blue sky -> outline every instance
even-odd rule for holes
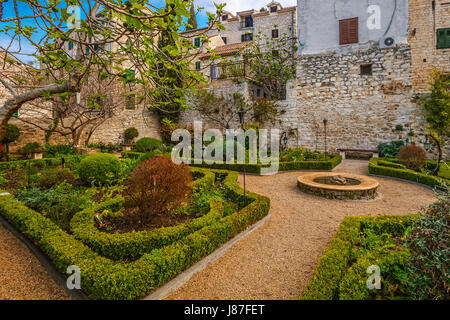
[[[272,1],[268,0],[254,0],[250,1],[236,0],[216,0],[215,3],[226,3],[225,10],[229,11],[234,14],[237,12],[252,9],[258,10],[262,7],[264,7]],[[213,12],[215,11],[214,1],[208,0],[194,0],[195,6],[204,8],[202,12],[197,15],[198,28],[206,26],[208,20],[207,18],[206,11]],[[3,3],[3,17],[5,18],[13,16],[13,10],[12,1],[10,0]],[[29,43],[23,42],[21,44],[21,52],[26,53],[31,53],[35,50]],[[31,14],[30,10],[28,10],[28,5],[22,2],[18,2],[20,14]],[[10,41],[7,36],[1,33],[0,46],[4,47],[8,45]],[[296,5],[296,0],[278,0],[284,7]],[[148,2],[148,3],[158,7],[164,6],[165,0],[153,0]],[[41,29],[38,34],[34,38],[34,40],[38,40],[46,33]],[[29,20],[24,23],[33,26],[35,26],[34,20]],[[29,57],[23,57],[22,60],[26,62]],[[19,44],[15,43],[13,48],[17,48]],[[4,23],[0,23],[0,27],[4,27]]]

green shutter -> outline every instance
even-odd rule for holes
[[[13,112],[13,117],[18,117],[19,116],[18,111],[14,113]]]
[[[445,49],[450,48],[450,28],[445,28],[443,29],[438,29],[437,32],[437,49]]]
[[[197,49],[198,48],[201,46],[201,39],[199,38],[195,38],[194,41],[194,45]]]
[[[200,70],[201,69],[201,65],[200,61],[198,61],[195,63],[196,69],[196,70]]]

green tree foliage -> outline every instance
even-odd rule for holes
[[[431,87],[431,93],[422,95],[419,101],[419,104],[425,112],[425,117],[427,121],[429,128],[441,138],[450,137],[450,94],[449,90],[450,86],[450,76],[442,74],[435,69],[432,74],[432,79],[430,83]]]
[[[186,26],[186,30],[193,30],[198,28],[197,20],[196,18],[196,14],[194,6],[194,4],[193,3],[190,9],[190,16],[188,22],[188,26]]]

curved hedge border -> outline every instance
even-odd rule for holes
[[[38,245],[49,257],[63,274],[69,265],[77,265],[81,271],[81,289],[95,299],[135,299],[143,297],[193,264],[206,255],[212,252],[219,246],[246,229],[250,225],[258,221],[268,214],[270,206],[270,199],[247,191],[246,196],[253,201],[241,210],[220,219],[212,224],[205,227],[168,246],[153,250],[132,263],[126,263],[122,261],[114,261],[99,255],[74,237],[61,230],[56,224],[39,213],[28,208],[18,201],[11,195],[0,196],[0,213],[19,230]],[[238,173],[229,173],[225,179],[228,191],[239,199],[243,196],[243,191],[236,183]],[[221,204],[217,202],[217,209],[222,211]]]
[[[217,200],[213,199],[210,204],[211,209],[209,213],[201,217],[176,226],[161,228],[149,231],[133,232],[121,234],[112,234],[101,232],[95,225],[94,214],[101,214],[106,210],[116,211],[123,207],[123,197],[117,198],[89,208],[75,214],[70,223],[71,231],[76,239],[81,241],[99,254],[113,260],[122,260],[126,259],[135,260],[151,250],[169,245],[198,230],[212,223],[222,217],[223,212],[217,209],[215,204]],[[193,187],[198,193],[213,186],[215,182],[215,174],[210,171],[192,168],[190,171],[203,176],[193,182]]]
[[[369,173],[375,175],[388,176],[412,181],[418,183],[426,185],[431,187],[435,187],[439,188],[441,186],[441,182],[450,183],[450,180],[439,177],[428,175],[421,173],[415,172],[411,170],[406,169],[402,169],[399,164],[396,163],[389,159],[375,158],[371,158],[369,161]]]
[[[360,232],[368,228],[378,232],[384,232],[396,235],[403,235],[407,228],[417,219],[418,215],[407,215],[403,216],[358,217],[345,217],[340,226],[339,230],[325,251],[324,255],[320,259],[313,278],[300,297],[300,300],[335,300],[344,297],[340,295],[340,289],[342,280],[346,274],[348,265],[352,258],[352,252],[359,238]],[[347,291],[346,290],[346,298],[355,293]],[[360,290],[360,287],[354,287],[354,290]],[[350,278],[346,278],[347,283]],[[365,278],[367,281],[367,274]],[[345,286],[345,283],[341,285]]]
[[[330,160],[326,161],[301,161],[283,162],[279,162],[279,171],[302,170],[331,170],[341,163],[342,159],[342,155],[334,155]],[[193,158],[190,166],[202,167],[206,168],[236,171],[241,172],[245,170],[243,164],[229,164],[225,163],[219,164],[208,164],[203,162],[202,164],[195,164]],[[261,174],[261,168],[270,166],[260,164],[246,164],[245,167],[247,173]]]

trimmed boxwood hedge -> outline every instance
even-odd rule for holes
[[[94,214],[101,214],[106,210],[116,211],[123,207],[123,197],[117,197],[117,198],[84,210],[75,214],[70,223],[71,230],[75,238],[81,241],[99,254],[114,260],[125,260],[123,259],[135,260],[151,250],[169,245],[204,227],[213,223],[222,217],[223,211],[218,209],[221,205],[221,201],[213,198],[210,204],[210,212],[204,216],[176,226],[156,229],[155,230],[118,234],[111,234],[102,232],[95,227]],[[193,187],[198,192],[206,190],[214,185],[215,179],[215,174],[210,171],[193,168],[192,171],[203,176],[193,182]],[[216,202],[220,201],[220,205]]]
[[[334,155],[330,160],[324,161],[317,160],[305,161],[279,162],[279,171],[302,170],[331,170],[341,163],[342,159],[342,155]],[[225,163],[221,164],[208,164],[203,162],[202,164],[195,164],[193,158],[190,166],[195,166],[214,169],[219,169],[235,171],[241,172],[244,171],[243,164],[229,164]],[[246,164],[245,167],[247,173],[261,174],[261,168],[265,167],[269,167],[268,165],[258,164]]]
[[[334,155],[331,159],[327,161],[313,160],[309,161],[305,161],[279,162],[279,171],[300,170],[331,170],[342,162],[342,156],[338,155]],[[204,162],[201,164],[195,164],[193,159],[191,159],[191,166],[200,167],[219,170],[226,170],[242,172],[245,170],[243,164],[230,164],[224,163],[216,164],[208,164]],[[247,173],[261,174],[261,167],[268,167],[268,165],[258,164],[246,164],[245,167]],[[144,153],[128,151],[122,151],[122,158],[129,158],[136,159]]]
[[[402,236],[413,223],[417,219],[418,215],[406,215],[404,216],[355,217],[345,217],[341,224],[337,233],[325,251],[324,255],[320,259],[313,278],[300,297],[300,300],[321,300],[354,299],[365,297],[368,292],[365,288],[367,277],[366,269],[369,265],[364,264],[365,268],[362,274],[361,267],[364,262],[375,260],[376,254],[369,254],[361,257],[347,270],[349,264],[353,258],[353,251],[359,239],[360,232],[370,229],[378,233],[387,233],[396,236]],[[401,251],[396,253],[380,252],[378,264],[390,261],[392,263],[405,257],[405,252]],[[392,255],[399,255],[394,258]]]
[[[252,202],[240,210],[194,232],[177,242],[144,254],[140,259],[130,263],[115,261],[101,256],[73,236],[63,231],[53,222],[39,213],[26,207],[11,195],[0,196],[0,213],[19,230],[41,248],[49,257],[60,271],[65,273],[69,265],[77,265],[81,271],[81,289],[95,299],[137,299],[143,297],[193,264],[242,231],[268,214],[270,206],[270,199],[247,191],[246,195]],[[228,193],[238,199],[242,199],[243,191],[236,183],[238,173],[228,173],[224,180]]]
[[[29,166],[36,167],[41,167],[41,168],[58,166],[62,164],[62,160],[64,157],[65,164],[70,167],[73,167],[86,157],[86,155],[72,155],[59,158],[46,158],[38,159],[20,160],[4,162],[0,162],[0,170],[19,168],[25,168]]]
[[[396,164],[395,159],[391,159],[387,160],[382,158],[371,158],[369,161],[369,173],[374,175],[389,176],[412,181],[432,187],[440,188],[442,182],[449,184],[450,180],[413,171],[413,170],[397,168],[392,166]],[[385,165],[389,162],[389,166]]]

